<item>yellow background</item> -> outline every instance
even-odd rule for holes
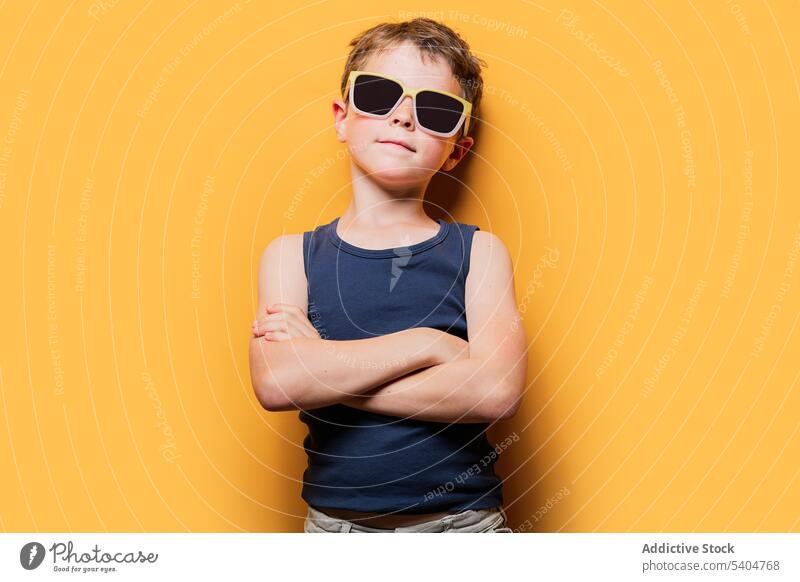
[[[498,233],[514,256],[518,300],[530,346],[528,387],[521,413],[489,430],[492,444],[517,435],[498,461],[510,525],[522,531],[800,531],[798,332],[800,298],[799,107],[797,4],[785,2],[472,2],[420,3],[320,1],[306,4],[267,2],[11,2],[0,5],[0,231],[4,272],[0,364],[0,527],[4,531],[301,531],[306,508],[300,497],[305,429],[294,414],[260,410],[249,382],[247,347],[256,299],[256,269],[260,251],[277,234],[304,232],[341,214],[349,198],[349,164],[332,128],[331,101],[336,98],[349,39],[375,23],[412,17],[421,10],[457,29],[486,62],[483,113],[473,156],[450,176],[436,176],[428,196],[438,213]]]

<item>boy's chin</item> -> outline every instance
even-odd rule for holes
[[[428,182],[436,170],[422,165],[420,160],[412,159],[413,155],[406,159],[393,153],[377,155],[381,152],[369,152],[369,155],[351,156],[352,164],[357,167],[359,173],[380,184],[392,189],[412,188]]]
[[[369,169],[368,173],[374,180],[385,183],[392,186],[412,186],[426,181],[430,177],[431,171],[423,167],[389,163],[377,165]]]

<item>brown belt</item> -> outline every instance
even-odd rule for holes
[[[316,509],[334,518],[352,521],[357,524],[371,527],[388,529],[413,525],[442,518],[452,514],[448,512],[442,512],[422,514],[386,514],[354,511],[345,509],[320,507]]]

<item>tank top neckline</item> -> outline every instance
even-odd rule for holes
[[[331,243],[339,249],[354,255],[370,258],[396,257],[406,254],[416,254],[431,248],[440,243],[445,239],[449,231],[450,223],[441,218],[437,218],[436,221],[440,225],[440,229],[433,237],[409,246],[402,246],[384,249],[368,249],[356,246],[340,238],[336,230],[340,217],[338,217],[329,224],[329,239]]]

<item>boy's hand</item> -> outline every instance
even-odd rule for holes
[[[254,338],[263,336],[267,341],[283,341],[294,338],[305,337],[315,339],[321,339],[317,331],[299,306],[282,303],[277,303],[266,307],[266,315],[257,318],[252,324],[252,333]]]

